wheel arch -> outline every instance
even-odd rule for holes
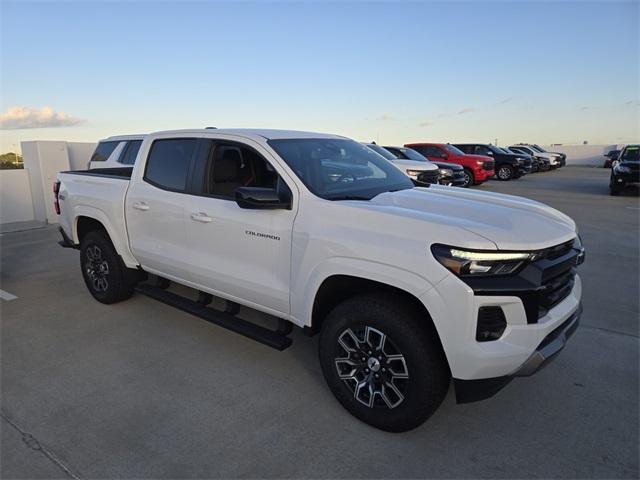
[[[105,214],[101,211],[97,209],[85,207],[77,210],[73,224],[73,241],[79,245],[84,236],[91,231],[100,230],[104,231],[109,238],[120,257],[128,268],[136,268],[138,263],[132,255],[126,242],[126,233],[124,238],[120,235],[118,235],[115,229]]]
[[[400,287],[372,279],[345,274],[336,274],[325,278],[317,290],[313,302],[311,313],[310,326],[305,327],[306,334],[313,335],[319,332],[326,315],[337,305],[343,301],[363,293],[380,292],[391,294],[400,299],[424,321],[425,328],[437,341],[446,357],[446,351],[443,346],[438,330],[427,307],[416,295]]]

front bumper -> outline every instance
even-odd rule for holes
[[[492,378],[470,380],[454,379],[457,403],[468,403],[486,399],[494,395],[508,384],[514,378],[520,376],[529,376],[535,373],[552,361],[565,346],[568,340],[578,328],[583,306],[579,305],[577,310],[564,322],[558,327],[546,336],[526,361],[511,374]]]
[[[612,172],[612,178],[611,183],[615,185],[622,186],[638,183],[640,183],[640,171],[636,170],[629,173],[620,173]]]

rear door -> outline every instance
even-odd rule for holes
[[[204,289],[227,298],[243,300],[271,310],[275,313],[289,314],[290,268],[293,221],[295,217],[297,201],[295,195],[292,209],[256,210],[240,208],[235,200],[235,190],[239,187],[256,187],[292,190],[267,158],[269,154],[256,144],[251,146],[243,142],[214,140],[207,140],[199,154],[193,177],[192,192],[186,218],[191,274],[193,281]]]
[[[132,253],[145,269],[156,274],[178,280],[190,281],[189,256],[190,249],[187,239],[185,215],[190,205],[189,195],[186,193],[198,141],[194,138],[164,138],[154,140],[150,147],[142,178],[134,179],[127,195],[125,205],[127,228]]]

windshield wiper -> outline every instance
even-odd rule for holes
[[[344,195],[342,196],[337,196],[328,198],[328,200],[334,201],[351,200],[360,200],[369,201],[370,197],[361,196],[349,195]]]

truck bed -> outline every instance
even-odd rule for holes
[[[131,178],[133,167],[114,167],[110,168],[101,168],[85,170],[79,170],[65,171],[60,173],[79,175],[94,176],[112,178],[129,180]]]

